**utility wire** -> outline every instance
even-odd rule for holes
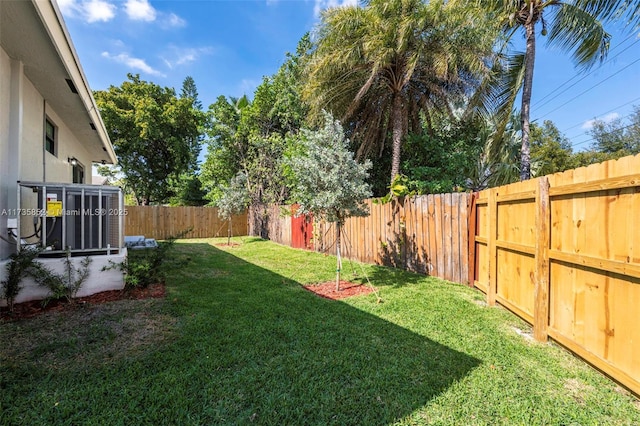
[[[611,109],[601,113],[597,114],[597,116],[602,116],[611,112],[640,100],[640,96],[636,98],[623,104],[617,106]],[[561,133],[566,133],[566,132],[584,124],[584,121],[582,121],[578,123],[561,131]],[[587,132],[583,132],[581,133],[568,138],[582,136],[581,135],[586,133]]]
[[[638,124],[639,123],[632,123],[628,125],[623,127],[612,130],[612,131],[600,133],[599,136],[604,136],[612,134],[616,132],[623,131]],[[589,139],[572,144],[572,148],[573,147],[598,140],[594,137],[589,138]]]
[[[539,120],[543,117],[547,116],[556,111],[557,111],[566,105],[600,85],[619,74],[626,69],[639,62],[640,62],[640,57],[626,66],[602,80],[570,99],[565,102],[554,109],[542,115],[537,117],[534,121]]]
[[[581,74],[575,74],[574,76],[562,83],[542,98],[532,104],[537,108],[540,108],[547,104],[577,84],[585,79],[603,66],[607,64],[612,61],[634,45],[640,41],[640,39],[636,39],[636,40],[620,52],[614,56],[615,57],[610,58],[598,67],[593,69],[587,73],[582,76],[579,80],[568,86],[547,101],[541,104],[539,103],[552,96],[559,89],[579,76]],[[633,33],[615,47],[612,51],[618,48],[627,41],[631,38],[637,35]]]
[[[567,138],[569,139],[569,140],[589,135],[592,129],[590,129],[580,133]],[[604,135],[605,135],[613,133],[619,130],[623,130],[634,124],[633,122],[630,126],[625,126],[619,129],[615,129],[609,132],[605,132],[599,134]],[[616,120],[623,120],[631,117],[636,114],[635,113],[636,112],[620,117],[616,117]],[[604,123],[607,124],[609,123]]]

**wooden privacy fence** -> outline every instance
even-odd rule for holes
[[[174,236],[187,229],[192,229],[184,238],[191,238],[225,237],[228,235],[228,222],[218,217],[218,209],[211,207],[176,207],[154,206],[127,206],[125,220],[125,235],[143,235],[147,238],[164,239]],[[238,236],[247,235],[247,214],[232,216],[231,224],[232,236]]]
[[[532,324],[536,339],[545,341],[549,336],[634,391],[640,394],[640,330],[638,326],[640,302],[640,166],[640,156],[621,159],[484,191],[479,194],[472,252],[475,252],[475,286],[485,292],[490,305],[498,302]]]
[[[462,283],[469,282],[468,212],[472,194],[456,193],[408,197],[385,204],[376,204],[366,199],[370,212],[368,217],[355,217],[347,220],[344,227],[342,255],[359,261],[398,267]],[[283,207],[272,206],[267,209],[263,230],[253,229],[252,233],[285,245],[303,247],[311,245],[317,251],[335,254],[335,233],[332,224],[315,222],[312,227],[303,224],[301,220],[290,215],[283,215]],[[296,232],[311,232],[311,241],[307,243],[305,238]]]

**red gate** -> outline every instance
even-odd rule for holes
[[[293,248],[299,248],[311,250],[313,249],[313,244],[312,240],[313,232],[313,220],[311,215],[305,215],[295,216],[295,212],[297,209],[297,205],[292,206],[291,227],[291,244]]]

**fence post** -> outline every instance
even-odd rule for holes
[[[478,196],[478,192],[475,192],[470,195],[468,219],[468,227],[467,225],[468,233],[468,274],[469,286],[473,288],[476,278],[476,245],[475,241],[477,230],[477,210],[476,203]]]
[[[497,190],[493,188],[489,190],[488,201],[488,237],[489,271],[489,282],[487,290],[487,304],[490,306],[494,306],[496,302],[497,282],[497,249],[496,245],[498,220],[497,201]]]
[[[534,324],[533,328],[534,338],[539,341],[547,341],[548,335],[547,331],[549,315],[549,253],[550,231],[549,187],[548,178],[543,177],[539,179],[538,186],[536,193],[536,220],[537,234],[535,254],[535,260],[536,264],[535,268],[534,313]]]

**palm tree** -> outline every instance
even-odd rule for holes
[[[524,32],[526,43],[525,52],[512,56],[507,79],[510,83],[508,101],[504,105],[511,111],[517,94],[522,88],[521,111],[521,122],[522,134],[520,178],[524,180],[531,178],[530,153],[530,109],[536,47],[536,25],[541,24],[541,35],[549,35],[548,42],[570,52],[577,66],[585,69],[594,65],[597,61],[605,58],[609,48],[610,36],[604,29],[602,23],[598,18],[598,9],[590,6],[594,3],[604,4],[609,2],[603,0],[596,2],[591,1],[529,0],[477,0],[479,4],[491,14],[495,14],[499,20],[503,23],[506,39],[511,40],[516,32],[520,30]],[[503,117],[508,118],[507,113]]]
[[[408,132],[420,133],[422,119],[429,123],[429,110],[451,111],[453,93],[463,99],[479,81],[481,73],[486,72],[486,63],[483,59],[490,54],[495,35],[491,26],[471,14],[464,1],[371,0],[363,7],[343,7],[326,10],[317,29],[315,47],[308,65],[308,79],[304,93],[316,115],[325,108],[340,119],[360,144],[356,154],[359,159],[375,153],[381,156],[390,132],[392,141],[391,182],[400,173],[401,145]]]

